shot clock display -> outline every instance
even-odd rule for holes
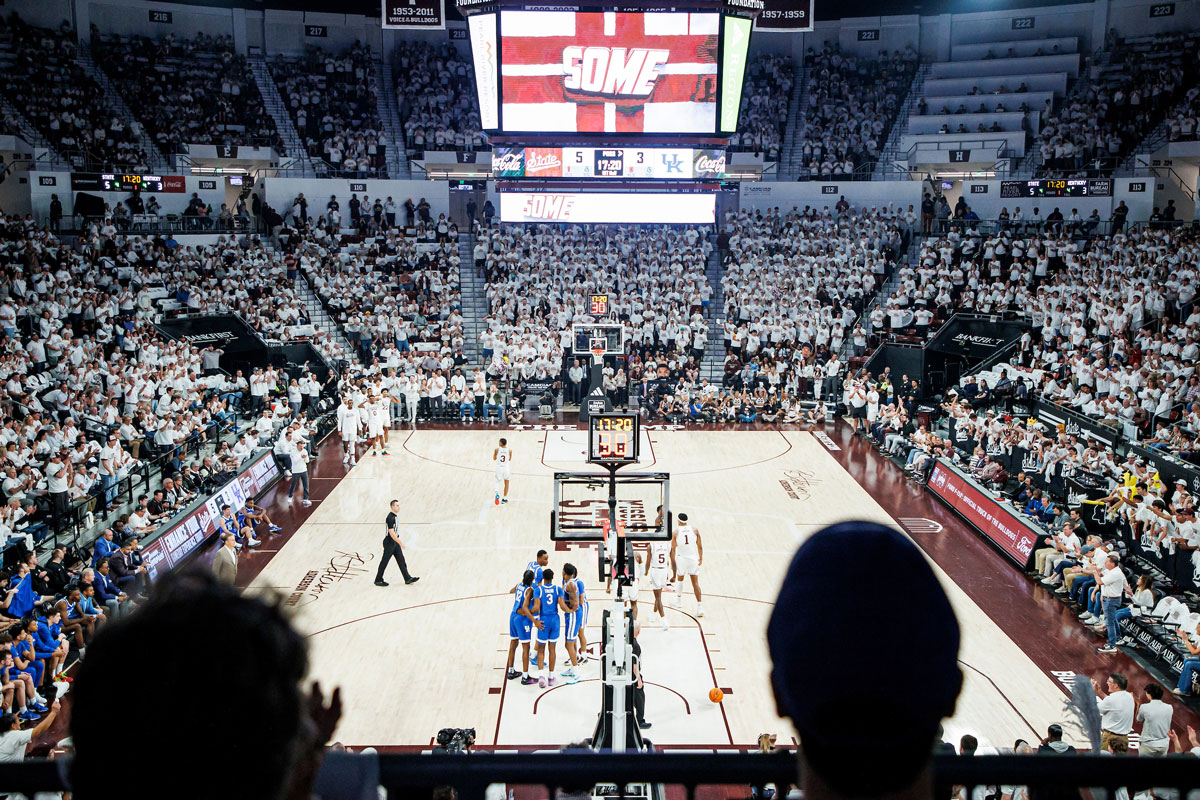
[[[590,314],[594,317],[603,317],[609,315],[609,295],[605,294],[592,294],[590,297]]]
[[[638,415],[618,414],[593,415],[589,418],[588,463],[615,464],[637,463],[639,456],[639,420]]]

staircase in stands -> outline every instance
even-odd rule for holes
[[[920,64],[915,75],[905,100],[898,111],[885,142],[881,156],[872,167],[872,177],[876,180],[886,179],[893,174],[892,164],[901,157],[900,144],[904,135],[908,130],[910,116],[919,99],[923,96],[924,83],[931,69],[931,64]]]
[[[802,106],[806,105],[807,85],[810,70],[806,67],[802,67],[797,76],[789,101],[786,127],[780,160],[777,170],[777,178],[795,179],[797,173],[795,169],[795,158],[797,133],[804,128],[801,118]]]
[[[271,116],[287,150],[286,159],[281,159],[280,168],[289,168],[299,172],[298,177],[315,177],[318,173],[316,165],[308,154],[301,137],[279,92],[264,56],[260,52],[249,56],[249,66],[261,94],[266,110]]]
[[[341,325],[327,313],[315,291],[304,274],[300,272],[295,280],[293,285],[298,298],[303,302],[311,324],[321,333],[344,348],[345,352],[357,354],[351,347],[343,332]],[[273,258],[277,250],[271,237],[261,236],[261,240],[265,249],[272,253]]]
[[[714,232],[709,238],[713,246],[706,269],[706,277],[714,290],[706,314],[708,325],[708,337],[700,365],[700,377],[709,379],[710,384],[720,385],[724,374],[724,331],[725,311],[722,281],[723,275],[722,252],[717,246],[717,236]]]
[[[314,327],[328,338],[337,343],[348,353],[353,353],[357,359],[359,353],[352,348],[342,329],[341,325],[327,313],[318,296],[305,275],[299,274],[294,284],[298,297],[303,301],[310,320]]]
[[[387,167],[389,176],[395,179],[408,179],[412,177],[402,123],[400,119],[393,63],[391,51],[385,51],[376,62],[376,88],[378,112],[388,139],[386,155]]]
[[[809,108],[809,79],[812,72],[808,66],[802,66],[796,80],[796,85],[792,86],[792,96],[787,98],[787,129],[784,133],[784,148],[779,157],[779,166],[776,170],[776,178],[783,180],[795,180],[803,164],[799,164],[799,149],[797,145],[798,140],[803,140],[803,134],[809,120],[805,116]]]
[[[483,365],[479,337],[484,330],[485,322],[489,310],[485,278],[475,269],[473,252],[476,241],[474,234],[460,237],[459,248],[460,262],[460,288],[464,326],[464,351],[471,365]]]
[[[147,156],[147,165],[151,171],[163,171],[169,167],[169,163],[162,153],[153,139],[130,109],[105,72],[95,64],[90,47],[83,45],[75,49],[75,60],[84,71],[90,74],[104,92],[104,102],[114,117],[130,121],[131,125],[136,123],[140,146]]]

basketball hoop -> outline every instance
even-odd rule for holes
[[[601,362],[607,350],[607,341],[603,338],[591,338],[589,348],[592,354],[595,363]]]

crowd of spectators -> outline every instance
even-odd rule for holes
[[[1171,33],[1155,37],[1151,43],[1127,42],[1116,47],[1108,63],[1093,80],[1081,80],[1079,88],[1055,109],[1049,107],[1042,110],[1039,134],[1043,170],[1066,176],[1113,168],[1158,124],[1189,88],[1186,66],[1195,62],[1200,40],[1195,34]]]
[[[1197,139],[1198,120],[1200,120],[1200,85],[1192,85],[1184,94],[1183,98],[1177,106],[1168,113],[1166,120],[1168,128],[1167,133],[1170,141],[1193,141]]]
[[[795,80],[793,62],[788,56],[765,55],[751,60],[746,70],[737,132],[730,137],[730,148],[764,154],[766,160],[775,161],[779,159],[788,123],[789,104]]]
[[[796,152],[811,176],[851,175],[856,168],[876,161],[900,107],[909,90],[918,66],[918,54],[910,48],[889,54],[883,50],[874,61],[843,53],[838,45],[826,42],[819,51],[810,47],[804,59],[808,70],[808,114],[802,130],[797,133]]]
[[[874,332],[870,318],[857,322],[870,299],[892,271],[899,255],[905,250],[916,216],[911,208],[906,213],[892,206],[852,209],[843,197],[833,208],[751,211],[744,210],[728,216],[729,246],[722,285],[725,303],[725,384],[738,389],[765,377],[770,391],[783,387],[803,399],[818,395],[833,356],[841,354],[846,343],[855,355],[863,354]]]
[[[695,371],[707,340],[708,322],[704,315],[714,291],[705,274],[712,245],[704,228],[659,226],[480,226],[474,261],[486,277],[489,310],[480,344],[489,374],[553,379],[564,375],[573,346],[572,324],[599,322],[590,315],[590,293],[608,293],[612,310],[626,325],[630,356],[628,365],[613,372],[611,389],[624,397],[635,373],[654,358]]]
[[[436,46],[425,42],[405,41],[398,43],[394,56],[397,101],[407,149],[411,153],[419,154],[426,150],[452,150],[467,151],[480,149],[484,143],[474,83],[474,70],[468,59],[459,55],[451,43]]]
[[[182,152],[186,144],[245,145],[270,146],[283,155],[286,151],[270,114],[266,112],[259,89],[244,56],[236,53],[232,35],[210,36],[203,34],[190,38],[169,34],[157,41],[141,36],[103,34],[93,28],[91,38],[94,58],[150,132],[163,154]]]
[[[350,177],[386,176],[386,149],[389,144],[376,108],[375,64],[369,46],[357,42],[340,55],[334,55],[314,46],[301,58],[287,59],[280,53],[271,64],[271,71],[309,155],[327,161],[335,174]]]
[[[7,19],[0,18],[0,42],[4,42],[0,83],[6,97],[46,139],[49,145],[78,168],[147,170],[147,155],[141,148],[139,123],[116,116],[104,100],[104,91],[77,62],[75,56],[77,46],[74,33],[66,23],[57,31],[25,24],[14,11]],[[5,123],[11,133],[19,133],[15,121]]]
[[[1077,610],[1083,623],[1106,639],[1099,652],[1115,653],[1120,645],[1135,646],[1137,642],[1121,630],[1120,622],[1130,616],[1159,614],[1156,604],[1172,587],[1153,566],[1140,562],[1137,574],[1128,566],[1138,563],[1140,551],[1179,546],[1192,550],[1200,545],[1200,528],[1196,527],[1194,501],[1183,481],[1166,487],[1152,467],[1133,454],[1119,455],[1111,445],[1046,424],[1032,417],[1005,413],[965,391],[966,385],[949,391],[941,409],[948,424],[931,428],[919,423],[910,405],[892,400],[885,388],[890,382],[888,372],[876,378],[865,371],[850,379],[870,393],[865,432],[878,449],[901,465],[915,479],[924,483],[939,459],[955,462],[998,500],[1045,535],[1039,538],[1029,572]],[[1110,494],[1095,500],[1068,492],[1066,480],[1083,475]],[[1190,693],[1190,682],[1180,693]]]
[[[1194,233],[1181,228],[1145,227],[1091,239],[1070,237],[1067,226],[1034,229],[1004,228],[987,236],[970,229],[924,240],[916,267],[905,265],[898,272],[899,287],[891,302],[901,308],[931,310],[941,320],[958,310],[1026,319],[1032,325],[1019,342],[1000,387],[996,371],[970,387],[973,401],[987,403],[1021,394],[1060,403],[1123,432],[1129,425],[1154,446],[1183,453],[1195,449],[1191,435],[1200,429],[1200,381],[1193,366],[1200,351],[1200,317],[1195,300],[1200,277],[1193,262],[1198,246]]]
[[[0,375],[5,387],[0,436],[3,451],[4,535],[29,534],[34,541],[89,514],[102,521],[117,513],[133,488],[174,475],[177,485],[189,457],[196,456],[194,468],[208,477],[236,468],[248,455],[226,437],[245,415],[262,409],[276,390],[280,400],[272,407],[277,428],[298,411],[290,406],[289,384],[304,385],[301,400],[310,405],[316,400],[308,371],[290,381],[282,373],[219,371],[221,352],[164,339],[152,325],[166,313],[237,313],[262,335],[280,340],[308,336],[323,345],[294,289],[295,269],[283,254],[267,249],[257,237],[223,237],[205,246],[180,246],[171,238],[86,232],[72,248],[61,245],[52,233],[7,218],[3,230],[3,269],[0,273],[0,329],[4,344]]]

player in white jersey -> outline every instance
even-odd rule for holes
[[[369,446],[373,456],[378,456],[381,448],[384,455],[388,455],[384,441],[384,436],[386,428],[387,411],[387,403],[380,396],[373,393],[366,406],[368,425]]]
[[[509,489],[509,482],[511,473],[510,468],[512,453],[505,438],[501,438],[493,453],[493,459],[495,463],[496,492],[495,497],[495,504],[508,503],[507,497]],[[500,486],[503,482],[503,498],[500,493]]]
[[[649,581],[654,597],[654,609],[660,616],[663,630],[669,630],[669,624],[665,616],[665,611],[661,592],[671,583],[672,578],[671,543],[666,541],[655,541],[650,546],[650,553],[647,561],[645,574],[649,577]]]
[[[677,517],[678,523],[675,527],[671,542],[671,559],[675,567],[678,583],[675,607],[682,607],[683,580],[686,575],[690,577],[697,603],[697,616],[704,616],[701,591],[698,579],[699,570],[702,563],[702,544],[699,532],[688,523],[687,513],[680,513]]]
[[[348,393],[343,399],[343,404],[337,408],[337,427],[345,448],[343,463],[347,463],[352,466],[356,463],[356,446],[360,429],[360,420],[358,411],[353,405],[351,397]]]

